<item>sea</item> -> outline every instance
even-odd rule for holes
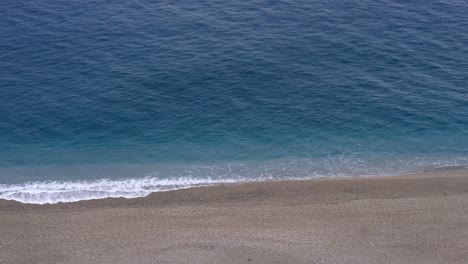
[[[468,167],[468,2],[464,0],[196,0],[50,0],[32,1],[2,0],[0,4],[0,198],[27,203],[43,204],[115,197],[142,197],[154,192],[209,185],[257,181],[412,174],[444,167]]]

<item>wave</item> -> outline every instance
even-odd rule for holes
[[[450,158],[422,157],[410,159],[399,158],[390,161],[389,157],[381,157],[376,160],[349,158],[336,158],[323,160],[301,159],[272,160],[263,162],[241,163],[229,163],[213,165],[169,167],[165,169],[160,168],[144,177],[129,177],[118,179],[110,179],[55,181],[31,181],[23,183],[0,184],[0,199],[13,200],[24,203],[39,204],[48,204],[117,197],[130,198],[144,197],[153,192],[167,191],[193,187],[231,183],[248,182],[272,180],[288,180],[307,179],[327,177],[383,176],[408,174],[450,167],[468,167],[468,161],[467,157]],[[114,175],[115,170],[109,170],[104,175]],[[64,167],[62,171],[64,173],[71,170]]]
[[[63,202],[74,202],[78,201],[108,198],[131,198],[144,197],[153,192],[157,192],[174,190],[200,186],[204,186],[229,183],[255,181],[251,179],[194,179],[190,178],[168,179],[161,179],[146,177],[145,178],[135,179],[117,180],[103,179],[92,181],[79,181],[61,182],[57,181],[43,182],[30,182],[22,184],[0,184],[0,199],[13,200],[24,203],[37,204],[51,204]],[[265,178],[255,180],[269,180]]]

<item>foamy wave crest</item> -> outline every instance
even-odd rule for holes
[[[62,202],[73,202],[77,201],[117,197],[129,198],[144,197],[153,192],[167,191],[199,186],[203,186],[237,182],[242,181],[238,179],[195,179],[189,178],[167,179],[147,178],[122,180],[112,180],[104,179],[93,181],[61,182],[30,182],[23,184],[10,185],[6,184],[0,184],[0,199],[13,200],[24,203],[39,204],[52,204]]]
[[[430,156],[394,156],[390,153],[370,156],[345,155],[314,159],[305,158],[242,162],[233,162],[216,164],[200,165],[188,164],[155,167],[150,169],[141,176],[137,173],[132,173],[132,166],[128,171],[130,175],[126,180],[107,179],[84,181],[54,181],[0,184],[0,199],[14,200],[25,203],[42,204],[50,203],[67,202],[115,197],[133,198],[146,196],[152,192],[166,191],[192,187],[228,183],[247,182],[271,180],[289,180],[331,177],[382,176],[409,174],[442,168],[453,167],[468,168],[468,158],[461,156],[444,157]],[[104,172],[103,175],[115,176],[115,167],[122,171],[127,167],[112,165],[110,170],[107,166],[99,167],[92,167],[88,170],[80,166],[80,171],[95,171]],[[43,175],[65,173],[72,172],[73,168],[63,167],[56,171],[44,169]],[[15,173],[15,171],[8,171],[3,174]],[[34,171],[24,171],[26,175]],[[35,167],[34,172],[39,171]],[[131,178],[133,174],[136,178]]]

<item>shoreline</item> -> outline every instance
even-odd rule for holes
[[[195,184],[191,186],[187,186],[177,187],[174,189],[151,191],[145,196],[128,197],[120,196],[121,197],[86,198],[81,200],[71,201],[62,201],[49,203],[24,202],[14,199],[0,198],[0,206],[2,201],[9,202],[17,202],[21,204],[36,205],[42,206],[46,205],[65,204],[104,200],[111,199],[138,199],[145,198],[154,194],[169,192],[175,192],[188,189],[197,188],[201,188],[223,186],[234,186],[248,184],[261,184],[274,182],[277,183],[284,183],[300,181],[300,182],[307,181],[347,180],[366,179],[390,179],[394,178],[399,179],[404,178],[408,179],[415,178],[420,178],[437,177],[442,175],[447,176],[455,176],[468,174],[468,167],[458,166],[449,166],[414,172],[404,174],[386,175],[371,175],[349,176],[321,177],[313,178],[279,179],[271,179],[248,181],[224,181],[220,180],[220,182]]]
[[[304,178],[271,179],[249,180],[221,179],[217,180],[209,179],[204,181],[203,179],[183,179],[187,182],[182,182],[178,184],[176,179],[160,180],[151,178],[131,179],[125,179],[113,181],[107,179],[103,179],[95,181],[59,182],[27,182],[23,184],[12,185],[5,189],[0,189],[0,201],[13,201],[26,204],[43,205],[50,204],[71,203],[107,199],[130,199],[145,198],[154,193],[165,192],[170,192],[193,188],[236,185],[243,184],[259,184],[269,182],[280,182],[303,181],[354,179],[372,179],[399,178],[403,177],[407,178],[436,176],[442,174],[454,175],[459,174],[468,174],[468,167],[460,166],[447,166],[438,168],[399,174],[367,175],[351,176],[335,176]],[[120,190],[114,186],[120,184],[124,185],[133,180],[135,180],[134,184],[130,184],[139,186],[132,191],[132,185],[128,191],[123,185]],[[5,198],[5,194],[10,196],[13,192],[16,197],[12,198]],[[56,185],[48,189],[43,186],[49,184]],[[174,181],[173,186],[164,181]],[[77,189],[72,187],[75,185],[83,185]],[[99,184],[108,184],[106,185],[99,186]],[[42,196],[41,192],[46,195]]]
[[[463,263],[468,257],[468,188],[468,169],[453,168],[402,176],[387,176],[256,182],[216,185],[153,193],[143,198],[111,198],[65,203],[40,205],[0,200],[0,263],[241,263]]]

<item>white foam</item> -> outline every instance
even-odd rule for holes
[[[274,180],[283,180],[306,179],[326,177],[342,177],[392,175],[406,174],[446,167],[459,167],[468,168],[468,159],[464,157],[427,157],[393,158],[384,155],[380,155],[373,158],[362,159],[358,157],[332,157],[324,159],[290,159],[278,160],[229,163],[212,165],[194,165],[172,166],[167,168],[161,167],[142,178],[131,178],[124,180],[114,180],[106,179],[87,181],[63,181],[29,182],[21,184],[0,184],[0,199],[13,200],[24,203],[41,204],[78,201],[116,197],[133,198],[146,196],[151,193],[201,186],[229,183]],[[102,168],[92,167],[91,171],[107,172],[102,175],[114,175],[116,170],[110,170],[106,167]],[[70,167],[61,168],[58,172],[73,171]],[[50,170],[45,170],[44,176],[49,174]],[[14,173],[14,171],[10,171],[3,174]],[[87,171],[80,167],[80,171]]]
[[[73,202],[77,201],[117,197],[129,198],[144,197],[153,192],[167,191],[199,186],[213,185],[217,184],[238,182],[243,180],[237,179],[195,179],[189,178],[167,179],[161,179],[146,177],[147,178],[122,180],[111,180],[105,179],[93,181],[59,182],[30,182],[23,184],[0,184],[0,199],[13,200],[24,203],[39,204],[52,204],[62,202]]]

